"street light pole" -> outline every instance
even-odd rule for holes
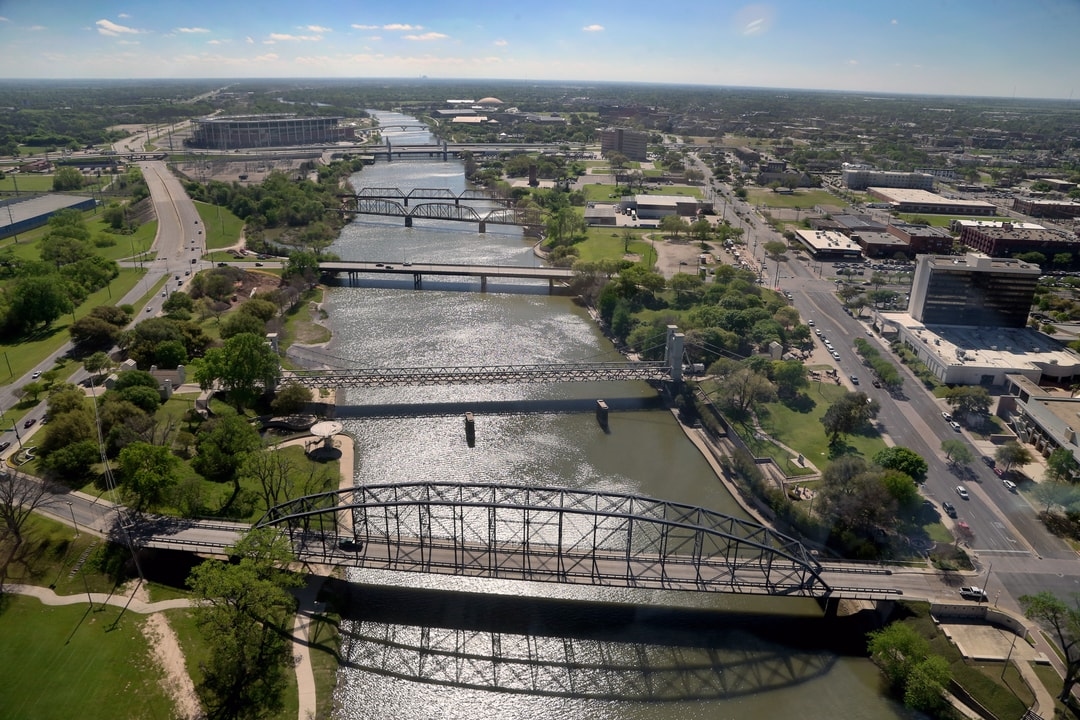
[[[71,513],[71,517],[75,531],[75,538],[77,539],[79,536],[79,531],[78,527],[73,511],[73,503],[70,501],[65,501],[69,508],[69,512]]]

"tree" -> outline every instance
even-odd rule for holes
[[[60,191],[77,190],[82,188],[85,180],[84,176],[77,168],[71,167],[62,167],[57,170],[53,177],[53,191]]]
[[[123,490],[129,504],[134,501],[133,511],[140,512],[145,508],[153,508],[162,504],[179,480],[179,461],[168,448],[143,442],[135,442],[123,448],[120,453],[118,468]]]
[[[1065,483],[1074,483],[1080,475],[1080,464],[1076,460],[1072,452],[1066,447],[1060,447],[1052,451],[1046,460],[1047,468],[1047,475],[1054,480]]]
[[[712,231],[712,226],[708,220],[702,217],[695,221],[690,226],[690,232],[696,239],[703,243],[707,241]]]
[[[779,262],[782,258],[787,249],[787,245],[783,242],[774,240],[763,243],[763,249],[767,256],[775,262]]]
[[[873,461],[880,466],[884,468],[897,470],[904,473],[913,479],[924,479],[929,465],[924,458],[910,449],[898,446],[894,446],[880,451],[874,456]]]
[[[1010,440],[1001,446],[995,453],[995,459],[998,463],[1002,463],[1006,472],[1014,465],[1023,466],[1032,462],[1033,457],[1030,451],[1024,446],[1014,440]]]
[[[681,233],[689,231],[689,225],[685,219],[677,215],[667,215],[660,219],[659,228],[664,234],[671,235],[674,239],[678,239]]]
[[[198,691],[212,718],[233,718],[245,720],[265,717],[281,710],[287,685],[286,671],[291,667],[290,619],[296,603],[288,589],[301,585],[299,576],[286,570],[292,557],[286,536],[273,530],[255,530],[246,534],[230,552],[231,562],[211,560],[194,567],[187,583],[199,600],[195,617],[210,646],[210,656],[203,669],[204,679]]]
[[[112,366],[112,361],[108,354],[102,351],[98,351],[87,357],[83,363],[85,370],[92,375],[96,375],[108,369]]]
[[[205,391],[218,382],[227,393],[239,413],[252,403],[262,391],[272,389],[280,377],[281,370],[278,358],[262,337],[251,333],[241,333],[226,340],[223,347],[210,350],[196,367],[194,376]]]
[[[271,409],[275,414],[284,415],[293,414],[302,410],[306,404],[312,400],[312,394],[309,388],[297,383],[287,383],[277,389],[275,396],[271,403]]]
[[[946,459],[951,463],[955,465],[965,465],[974,459],[974,455],[967,443],[963,441],[954,438],[942,441],[941,445],[941,449],[946,455]]]
[[[261,440],[256,430],[240,415],[228,415],[214,418],[204,423],[196,438],[196,456],[192,461],[192,467],[203,476],[216,481],[230,481],[234,483],[234,497],[239,494],[240,489],[238,471],[246,455],[260,448]]]
[[[872,658],[882,669],[894,689],[902,694],[905,706],[919,711],[932,713],[944,705],[944,691],[950,679],[949,665],[946,659],[937,655],[931,655],[929,642],[911,626],[901,622],[894,622],[882,629],[869,633],[869,647]]]
[[[970,414],[979,415],[987,415],[991,402],[990,395],[986,388],[981,386],[963,385],[948,389],[945,395],[946,402],[953,408],[954,413],[961,418]]]
[[[6,469],[0,473],[0,525],[5,535],[11,535],[14,548],[3,566],[14,556],[23,541],[23,528],[32,513],[46,508],[54,504],[53,488],[49,484],[23,474],[14,470]]]
[[[259,336],[265,335],[266,330],[265,321],[252,314],[240,312],[235,312],[227,316],[221,324],[220,334],[223,340],[226,340],[242,333],[248,333]]]
[[[842,435],[851,434],[861,426],[876,416],[880,406],[863,392],[847,392],[829,407],[821,420],[826,432],[830,437],[830,444],[836,444]]]
[[[1059,648],[1065,656],[1066,668],[1062,691],[1058,694],[1058,699],[1065,703],[1069,701],[1072,689],[1080,677],[1080,594],[1071,593],[1072,602],[1068,604],[1051,593],[1045,591],[1034,595],[1023,595],[1019,599],[1024,614],[1052,632]]]
[[[59,317],[72,311],[73,305],[63,288],[63,284],[54,276],[34,276],[24,277],[16,282],[11,294],[11,303],[9,315],[23,331],[40,326],[47,326]]]

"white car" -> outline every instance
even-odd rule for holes
[[[832,353],[832,357],[836,360],[840,360],[840,355],[838,352],[834,351]]]
[[[1017,492],[1017,484],[1007,479],[1003,479],[1002,481],[1005,488],[1011,492]]]
[[[949,424],[955,432],[960,432],[961,430],[961,425],[957,422],[952,420]]]
[[[966,488],[962,485],[957,485],[955,489],[956,492],[959,497],[964,500],[969,500],[969,494]]]

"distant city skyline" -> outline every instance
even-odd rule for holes
[[[341,0],[284,1],[193,0],[161,3],[144,0],[0,0],[0,44],[6,51],[0,79],[345,78],[413,78],[535,81],[667,83],[916,94],[1080,99],[1080,58],[1074,39],[1080,24],[1080,0],[909,0],[889,4],[849,0],[774,0],[770,2],[708,2],[678,6],[637,0],[527,4],[471,0],[467,3],[420,0],[355,4]]]

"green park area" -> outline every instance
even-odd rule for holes
[[[818,205],[840,205],[844,202],[825,190],[798,188],[789,194],[784,192],[774,192],[769,189],[747,188],[747,202],[752,205],[757,206],[763,205],[770,208],[799,209],[808,210]]]

